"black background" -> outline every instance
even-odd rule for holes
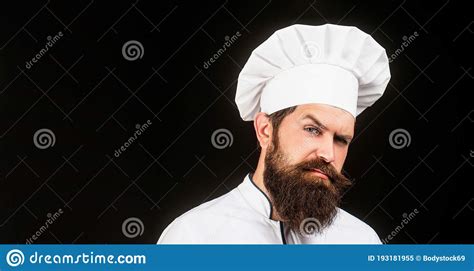
[[[317,25],[328,22],[355,26],[372,35],[386,50],[389,56],[402,46],[403,39],[416,32],[420,35],[391,62],[392,79],[383,97],[357,119],[356,136],[345,164],[345,171],[356,183],[344,198],[343,208],[371,225],[383,240],[401,223],[404,216],[416,208],[419,212],[389,243],[473,243],[473,149],[471,128],[474,119],[472,101],[472,10],[458,1],[403,2],[399,1],[284,1],[216,2],[205,4],[195,2],[61,1],[7,1],[0,11],[0,151],[0,243],[24,243],[46,222],[47,216],[60,208],[65,212],[34,242],[39,243],[155,243],[164,229],[174,218],[193,207],[227,192],[239,184],[247,173],[255,169],[259,153],[252,123],[241,121],[234,100],[237,78],[251,51],[278,29],[296,23]],[[122,55],[122,47],[128,40],[137,40],[144,46],[143,58],[128,62]],[[55,145],[45,149],[38,149],[33,142],[34,133],[41,128],[51,129],[55,136]],[[221,150],[210,143],[213,132],[223,127],[232,133],[233,144]],[[132,216],[143,222],[143,234],[129,239],[122,231],[122,223]],[[137,124],[145,124],[148,119],[153,123],[123,154],[116,158],[113,153],[134,134]],[[388,137],[394,129],[405,129],[410,135],[410,145],[400,149],[391,147]],[[26,65],[46,44],[48,36],[53,36],[60,31],[65,35],[29,70]],[[224,45],[225,37],[234,35],[238,30],[242,35],[207,69],[202,65]]]

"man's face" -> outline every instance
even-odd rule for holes
[[[320,231],[331,224],[336,212],[342,190],[350,185],[350,181],[340,173],[348,150],[348,144],[353,136],[354,124],[355,120],[348,112],[331,106],[319,104],[299,105],[291,114],[283,119],[277,131],[273,130],[271,144],[266,148],[264,176],[264,183],[269,193],[275,207],[282,219],[288,222],[291,228],[302,233],[308,233],[306,222],[312,223],[310,230]]]
[[[319,104],[298,105],[294,112],[284,118],[281,123],[278,130],[278,139],[279,147],[287,159],[289,163],[294,164],[300,162],[309,160],[320,157],[328,162],[339,172],[341,172],[348,150],[348,144],[353,137],[355,121],[354,117],[346,111],[332,106]],[[272,135],[272,142],[276,135]]]

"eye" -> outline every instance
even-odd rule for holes
[[[313,135],[317,135],[321,134],[321,129],[317,127],[307,127],[305,128],[304,129],[304,130],[312,134]]]
[[[349,143],[349,141],[344,138],[340,137],[336,137],[336,139],[335,137],[336,141],[343,145],[348,145]]]

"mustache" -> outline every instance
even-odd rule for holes
[[[307,171],[312,169],[316,169],[319,170],[329,178],[332,182],[341,180],[345,180],[350,181],[345,176],[337,171],[333,166],[322,159],[318,158],[317,158],[310,160],[301,162],[293,166],[294,170],[299,171]]]

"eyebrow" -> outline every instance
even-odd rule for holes
[[[307,114],[300,120],[308,119],[312,120],[317,126],[323,130],[328,130],[328,128],[319,121],[315,116],[308,114]],[[335,137],[339,139],[343,139],[349,141],[352,139],[352,136],[348,135],[346,135],[335,133]]]

